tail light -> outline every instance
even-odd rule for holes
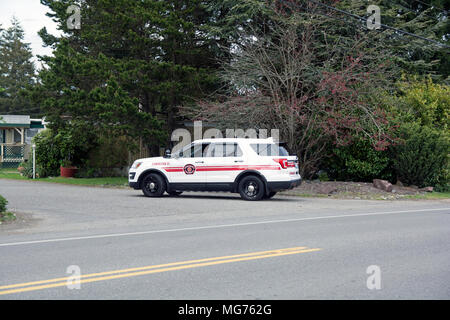
[[[289,161],[288,160],[287,167],[290,168],[295,168],[296,166],[296,161],[291,161],[293,160]]]
[[[280,164],[280,165],[283,169],[287,169],[289,165],[288,164],[288,160],[284,158],[274,158],[273,160],[278,163]]]

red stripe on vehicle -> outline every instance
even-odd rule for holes
[[[261,166],[200,166],[196,167],[196,171],[233,171],[254,170],[280,170],[280,166],[263,165]],[[165,167],[164,170],[168,172],[183,172],[183,167]]]
[[[277,166],[236,166],[224,167],[226,166],[221,167],[217,166],[219,167],[199,167],[198,166],[197,171],[233,171],[254,170],[279,170],[281,169]]]
[[[164,168],[163,169],[167,172],[183,172],[183,167],[166,167]]]

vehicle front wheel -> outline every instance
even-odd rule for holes
[[[242,199],[252,201],[257,201],[262,199],[265,193],[264,183],[261,179],[256,176],[245,176],[239,183],[238,190]]]
[[[164,178],[162,177],[158,174],[154,173],[149,173],[151,174],[146,175],[143,180],[142,183],[142,190],[145,196],[150,197],[161,197],[164,193],[166,190],[166,184]]]

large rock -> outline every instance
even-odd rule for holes
[[[389,182],[385,180],[375,179],[373,181],[373,186],[378,189],[388,192],[392,192],[393,188],[393,185]]]

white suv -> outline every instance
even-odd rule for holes
[[[225,191],[239,193],[244,200],[259,200],[273,197],[278,191],[293,188],[301,183],[298,166],[298,156],[290,156],[283,146],[274,142],[273,138],[263,139],[225,138],[223,139],[207,139],[195,141],[174,154],[168,154],[164,157],[140,159],[134,162],[129,172],[129,186],[135,189],[141,189],[147,197],[160,197],[166,192],[170,195],[179,195],[183,191]]]

